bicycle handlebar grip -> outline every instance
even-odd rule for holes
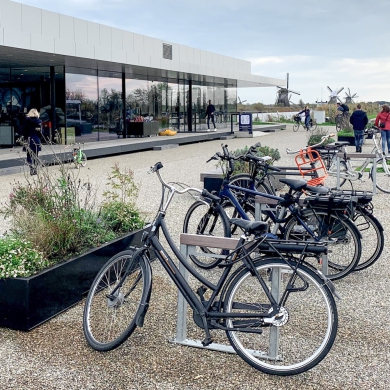
[[[205,189],[203,189],[202,192],[202,196],[206,198],[210,199],[214,201],[220,201],[220,198],[217,196],[212,194],[208,191]]]

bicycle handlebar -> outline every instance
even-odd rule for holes
[[[295,154],[303,152],[321,145],[328,139],[331,137],[335,136],[335,134],[329,134],[322,137],[320,142],[317,144],[308,146],[305,148],[304,148],[294,151],[288,148],[286,148],[286,153],[289,154]]]
[[[164,165],[160,162],[159,162],[149,169],[148,173],[156,173],[159,179],[163,186],[167,188],[174,193],[183,194],[189,192],[196,192],[202,195],[203,197],[208,198],[215,201],[219,201],[221,199],[217,196],[212,194],[205,189],[202,190],[197,188],[192,187],[188,187],[181,190],[177,189],[176,187],[165,182],[162,178],[159,171],[163,166]]]

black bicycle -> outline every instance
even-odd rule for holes
[[[315,366],[327,355],[336,337],[338,322],[337,308],[333,297],[334,289],[332,283],[319,272],[303,261],[308,253],[327,253],[327,248],[325,244],[267,240],[262,236],[266,228],[266,223],[235,220],[245,232],[237,242],[236,248],[229,253],[219,265],[222,270],[218,282],[213,282],[199,274],[182,255],[173,242],[165,222],[166,211],[175,194],[183,194],[187,192],[196,192],[211,199],[216,199],[215,195],[193,188],[177,189],[172,185],[165,183],[160,175],[161,163],[157,163],[150,171],[157,174],[163,189],[159,210],[149,232],[144,234],[142,247],[118,253],[105,264],[93,282],[85,303],[83,326],[85,337],[92,348],[101,351],[112,350],[124,342],[138,326],[142,326],[149,306],[152,284],[152,273],[150,263],[151,249],[192,309],[194,323],[204,330],[205,337],[202,342],[205,347],[213,342],[211,331],[224,330],[230,343],[238,355],[253,367],[266,373],[277,375],[292,375],[301,373]],[[195,292],[189,285],[159,240],[158,231],[163,233],[170,248],[179,261],[202,284]],[[210,291],[206,299],[205,290]]]

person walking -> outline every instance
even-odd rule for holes
[[[216,127],[214,119],[215,107],[212,103],[210,99],[206,110],[207,124],[208,130],[206,131],[210,131],[210,118],[212,122],[214,126],[213,132],[214,131],[216,131]]]
[[[306,105],[303,110],[298,113],[298,115],[301,115],[303,112],[305,116],[305,126],[307,130],[308,131],[310,127],[310,110],[307,105]]]
[[[38,154],[41,149],[42,123],[42,122],[39,118],[39,112],[35,109],[31,109],[28,113],[23,125],[23,134],[24,138],[27,143],[25,148],[27,153],[27,163],[30,168],[30,175],[37,175],[37,162]]]
[[[356,152],[362,152],[362,148],[363,140],[364,130],[368,122],[368,118],[366,112],[361,109],[361,105],[359,103],[356,110],[352,113],[349,120],[353,127],[355,139],[355,142]]]
[[[381,132],[382,146],[382,152],[388,156],[390,155],[390,109],[389,105],[385,104],[382,106],[382,110],[377,116],[375,122],[375,126],[379,125]],[[386,152],[386,144],[387,146],[387,155]]]

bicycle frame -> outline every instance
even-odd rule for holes
[[[219,194],[219,197],[228,199],[232,202],[240,217],[246,220],[250,220],[248,216],[237,199],[234,195],[231,190],[236,190],[245,193],[246,201],[249,196],[261,196],[269,199],[276,200],[280,203],[287,200],[285,198],[257,191],[254,186],[254,181],[252,180],[250,184],[250,189],[231,185],[227,182],[222,184],[221,190]],[[281,206],[280,210],[277,217],[273,211],[269,210],[265,210],[264,213],[269,217],[270,217],[275,226],[272,233],[275,234],[279,229],[283,234],[284,228],[281,224],[281,220],[285,218],[287,208],[292,214],[295,211],[292,205],[287,206]],[[295,217],[313,239],[318,242],[320,241],[306,223],[301,219],[299,215],[295,213]]]

